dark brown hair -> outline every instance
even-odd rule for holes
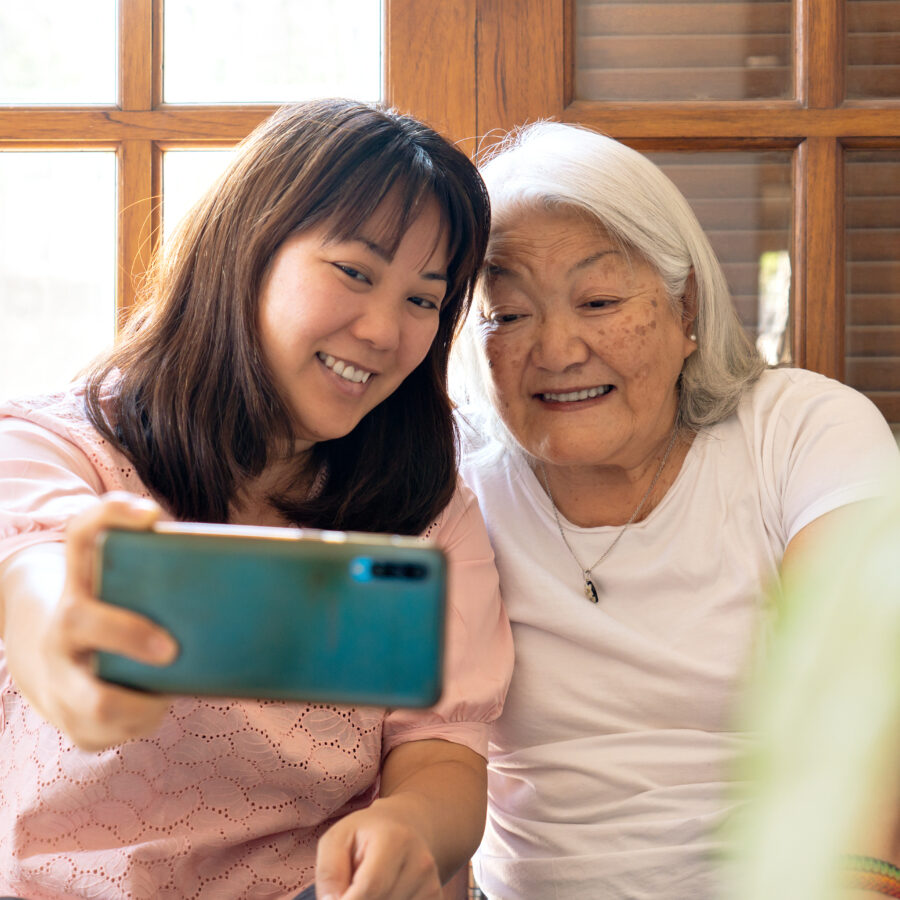
[[[321,100],[284,107],[263,123],[241,145],[232,164],[183,221],[148,276],[141,303],[117,346],[88,371],[86,408],[92,424],[130,459],[143,482],[179,519],[222,523],[243,483],[259,474],[293,438],[290,413],[264,362],[257,325],[259,292],[266,270],[280,245],[292,233],[323,225],[335,239],[354,237],[388,196],[395,213],[389,240],[394,250],[426,201],[437,200],[449,238],[448,287],[436,338],[425,360],[347,436],[315,445],[313,463],[327,465],[324,489],[312,498],[287,494],[272,500],[291,521],[307,526],[415,534],[425,529],[449,501],[457,480],[455,435],[445,381],[450,344],[468,305],[489,232],[489,201],[478,171],[464,154],[422,123],[396,112],[345,100]],[[298,462],[297,478],[307,473]]]

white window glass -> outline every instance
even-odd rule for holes
[[[166,151],[163,156],[163,237],[166,238],[184,215],[221,173],[232,158],[234,151],[230,150],[186,150]]]
[[[381,77],[382,15],[380,0],[169,0],[164,7],[164,98],[167,103],[243,103],[286,102],[324,96],[343,96],[365,101],[381,99]]]
[[[117,0],[36,0],[0,0],[0,104],[112,104],[116,103]]]
[[[0,371],[0,397],[62,388],[99,352],[113,341],[115,328],[116,161],[114,152],[0,152]]]

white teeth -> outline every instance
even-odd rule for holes
[[[325,365],[338,375],[351,382],[358,383],[366,383],[372,375],[371,372],[361,369],[356,368],[349,364],[337,359],[329,354],[324,354],[320,352],[316,355]]]
[[[604,385],[596,387],[565,393],[544,393],[539,395],[543,400],[553,402],[575,402],[604,395],[612,389],[612,385]]]

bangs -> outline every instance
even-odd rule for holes
[[[452,179],[438,178],[430,156],[414,146],[398,160],[397,146],[387,148],[381,157],[370,158],[346,173],[341,189],[334,192],[333,202],[320,209],[314,219],[327,221],[327,238],[334,241],[354,240],[363,236],[375,242],[393,256],[407,232],[431,200],[438,205],[442,227],[435,236],[434,252],[443,237],[447,238],[448,298],[455,293],[460,277],[466,280],[475,274],[468,272],[469,234],[478,226],[471,212],[469,198],[458,194],[465,187],[456,185]],[[367,230],[377,217],[378,225],[375,231]]]
[[[415,168],[400,164],[395,158],[388,167],[380,165],[380,160],[374,160],[371,165],[359,166],[347,177],[334,205],[325,212],[328,222],[328,239],[337,241],[358,239],[377,214],[380,220],[377,233],[367,233],[366,237],[375,241],[393,256],[409,228],[418,217],[429,200],[434,198],[442,206],[441,216],[446,228],[447,213],[437,196],[429,160],[427,172],[422,165]]]

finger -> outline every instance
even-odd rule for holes
[[[158,728],[172,701],[172,697],[135,691],[98,680],[82,668],[71,666],[64,673],[70,688],[69,696],[78,697],[77,707],[65,702],[59,706],[59,724],[78,746],[85,750],[98,751],[153,732]]]
[[[355,840],[355,831],[347,827],[345,822],[340,822],[323,835],[318,842],[316,860],[316,895],[319,900],[339,900],[350,885],[353,872],[353,852]]]
[[[379,834],[371,840],[358,845],[351,884],[340,900],[406,900],[418,896],[411,869],[407,864],[407,849],[391,840],[383,840]]]
[[[66,533],[67,573],[87,592],[92,591],[96,541],[99,533],[110,528],[122,528],[132,530],[143,530],[151,528],[161,515],[161,509],[154,501],[123,492],[112,492],[103,496],[97,504],[69,521]]]
[[[98,650],[111,652],[134,658],[142,662],[155,665],[167,665],[174,661],[179,651],[177,642],[167,631],[146,617],[130,610],[94,601],[77,600],[62,603],[59,609],[58,624],[55,631],[59,644],[67,655],[78,658]]]

